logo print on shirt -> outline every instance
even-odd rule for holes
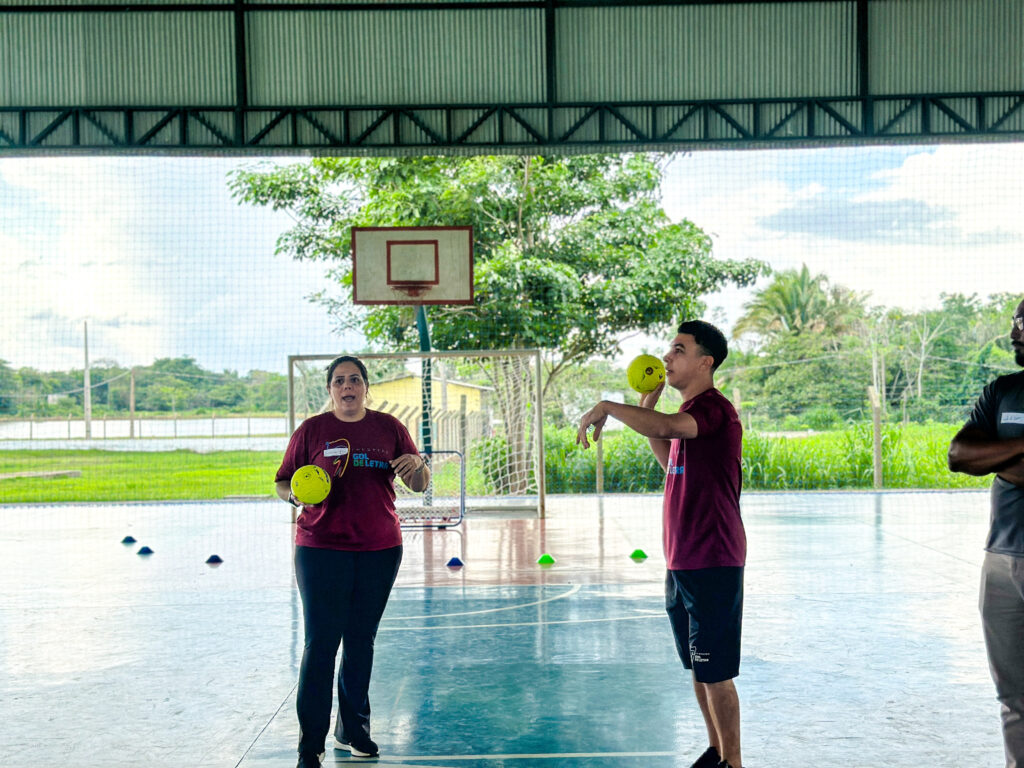
[[[375,469],[391,469],[390,462],[369,458],[368,452],[354,454],[354,466]]]
[[[666,473],[670,475],[680,475],[684,474],[685,466],[681,465],[677,466],[670,463],[667,468]]]
[[[1024,413],[1016,412],[1004,412],[1001,417],[1001,423],[1008,424],[1024,424]]]
[[[348,466],[351,455],[351,447],[349,442],[346,438],[341,438],[336,440],[327,442],[324,453],[325,457],[336,457],[333,463],[335,468],[334,477],[341,477],[345,472]]]

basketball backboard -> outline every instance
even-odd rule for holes
[[[352,227],[353,303],[358,304],[473,304],[473,234],[472,227]]]

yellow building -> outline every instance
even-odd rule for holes
[[[467,445],[480,438],[490,436],[492,429],[492,409],[489,396],[493,388],[433,377],[431,389],[432,446],[434,450],[456,450],[465,453]],[[409,374],[371,383],[368,407],[389,413],[404,423],[418,444],[422,445],[421,433],[422,427],[422,380],[419,376]]]
[[[431,385],[432,411],[445,413],[462,411],[461,398],[465,396],[465,413],[473,413],[483,411],[487,406],[487,394],[492,388],[449,380],[445,381],[434,377]],[[421,377],[410,374],[386,380],[373,382],[369,390],[372,397],[371,408],[391,411],[391,406],[408,407],[418,411],[422,405],[422,386]]]

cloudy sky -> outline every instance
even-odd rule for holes
[[[91,359],[145,365],[157,358],[188,355],[210,370],[284,370],[288,354],[334,352],[361,347],[361,339],[334,335],[323,311],[305,298],[325,286],[322,266],[296,263],[274,253],[275,239],[291,222],[286,215],[235,203],[226,188],[226,173],[246,162],[236,158],[8,158],[0,161],[0,254],[4,275],[0,289],[0,357],[16,367],[64,370],[82,365],[82,329],[88,321]],[[870,295],[869,303],[913,309],[937,305],[942,292],[989,294],[1000,291],[1024,292],[1019,264],[1024,255],[1024,145],[976,144],[769,151],[738,150],[680,155],[670,164],[663,188],[665,208],[673,218],[690,218],[715,238],[715,254],[724,258],[758,257],[782,270],[805,264],[836,282]],[[732,289],[706,299],[711,309],[728,327],[738,317],[751,292]],[[626,343],[627,355],[642,341]]]
[[[1024,285],[1019,265],[1024,253],[1024,146],[1017,144],[977,144],[928,147],[883,147],[695,154],[674,163],[665,189],[665,206],[671,215],[690,218],[716,237],[716,254],[723,257],[757,256],[778,269],[798,268],[805,262],[814,273],[825,273],[831,281],[870,295],[869,304],[917,309],[937,306],[942,292],[986,295],[1002,291],[1021,291]],[[734,291],[709,299],[709,304],[723,306],[732,322],[747,295]]]

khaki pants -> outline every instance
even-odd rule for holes
[[[980,598],[982,621],[990,669],[1000,703],[1007,768],[1024,768],[1024,558],[986,552],[982,572]]]

